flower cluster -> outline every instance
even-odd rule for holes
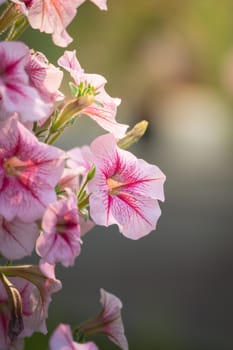
[[[85,73],[76,56],[76,51],[67,51],[58,59],[57,66],[51,64],[43,53],[32,50],[23,43],[16,40],[22,31],[29,25],[43,32],[51,34],[54,43],[62,47],[66,46],[73,40],[65,30],[75,16],[78,8],[85,0],[13,0],[9,3],[1,2],[3,10],[0,22],[0,30],[7,40],[0,42],[0,253],[6,264],[0,267],[0,350],[23,349],[23,340],[37,331],[47,333],[46,322],[52,293],[60,291],[62,284],[55,276],[55,266],[59,263],[66,267],[74,265],[80,253],[84,235],[96,225],[108,226],[116,224],[125,237],[135,240],[147,235],[156,228],[157,221],[161,213],[158,202],[164,200],[163,186],[166,177],[158,167],[136,157],[126,149],[140,138],[148,125],[144,121],[127,133],[128,125],[118,123],[116,119],[117,109],[122,100],[110,96],[105,90],[106,80],[102,75]],[[81,350],[97,350],[96,344],[88,340],[93,334],[103,333],[123,350],[127,350],[128,346],[121,317],[122,302],[115,296],[101,289],[101,298],[102,310],[98,316],[81,324],[72,331],[69,325],[60,324],[51,336],[50,343],[50,350],[74,349]],[[77,120],[81,115],[89,117],[108,133],[98,137],[89,145],[74,148],[66,152],[53,145],[63,132]],[[30,255],[34,251],[38,254],[39,265],[17,265],[12,262]],[[64,96],[60,89],[63,77],[63,69],[68,72],[72,79],[70,83],[70,96]],[[107,9],[106,0],[92,0],[102,11]]]

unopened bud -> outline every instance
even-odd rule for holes
[[[142,120],[142,121],[138,123],[128,132],[126,134],[123,138],[118,141],[118,147],[122,148],[123,149],[127,149],[139,140],[144,134],[147,129],[148,125],[148,123],[146,120]]]
[[[87,181],[89,181],[93,179],[95,175],[96,169],[96,168],[93,164],[87,175]]]

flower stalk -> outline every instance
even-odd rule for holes
[[[3,12],[0,17],[0,35],[2,34],[11,26],[18,20],[23,18],[24,17],[23,15],[18,8],[16,4],[12,3],[3,11]]]

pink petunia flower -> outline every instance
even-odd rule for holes
[[[101,296],[100,301],[103,307],[102,311],[99,316],[99,319],[102,324],[103,329],[102,332],[108,335],[109,339],[117,345],[123,350],[128,350],[128,343],[124,333],[124,328],[122,320],[121,315],[122,304],[119,298],[103,289],[100,290]]]
[[[0,116],[0,121],[5,119],[17,111],[22,122],[25,122],[39,120],[48,116],[51,110],[51,106],[48,104],[48,100],[41,96],[40,91],[37,90],[36,86],[31,84],[30,77],[26,70],[30,64],[30,51],[27,46],[20,42],[0,42],[0,105],[1,109]]]
[[[79,254],[81,249],[80,228],[76,196],[70,191],[68,198],[60,200],[53,204],[49,205],[42,219],[42,232],[37,241],[36,246],[37,253],[42,257],[42,260],[52,264],[60,262],[66,267],[74,264],[74,260]]]
[[[80,171],[79,172],[81,176],[85,177],[91,168],[93,164],[93,156],[89,146],[84,146],[80,147],[76,147],[72,149],[67,152],[67,161],[66,163],[68,167],[76,171]]]
[[[0,213],[7,221],[11,221],[16,217],[25,222],[31,222],[40,219],[48,205],[56,201],[55,187],[63,171],[64,166],[63,151],[55,147],[47,145],[38,141],[35,136],[28,131],[24,126],[17,121],[14,116],[1,124],[0,133]]]
[[[80,213],[79,221],[80,219],[80,233],[81,237],[82,237],[87,234],[90,230],[95,227],[95,223],[91,220],[89,219],[85,219]]]
[[[88,84],[93,88],[94,94],[92,103],[82,109],[81,113],[90,117],[100,125],[101,127],[110,132],[117,138],[120,138],[124,136],[127,129],[128,125],[118,123],[115,119],[117,110],[117,108],[120,104],[121,100],[118,98],[113,98],[107,94],[104,88],[107,81],[103,76],[95,74],[86,74],[81,67],[76,57],[76,50],[72,51],[66,51],[62,57],[58,60],[58,64],[69,72],[74,80],[76,85],[79,86],[81,82],[84,86],[88,86]]]
[[[39,234],[39,231],[36,223],[25,223],[18,219],[14,219],[10,222],[6,221],[3,217],[0,216],[0,252],[5,258],[10,259],[20,259],[26,256],[31,254],[34,248],[36,240]]]
[[[59,68],[54,66],[53,64],[49,63],[45,55],[40,52],[34,52],[32,49],[30,52],[30,60],[26,67],[26,70],[29,76],[31,85],[36,88],[39,93],[41,97],[46,103],[50,104],[51,112],[53,109],[53,102],[61,100],[65,97],[59,90],[63,77],[63,72]]]
[[[83,333],[85,337],[93,334],[102,333],[107,335],[109,339],[113,342],[123,350],[128,350],[128,343],[124,332],[124,328],[121,315],[122,304],[119,298],[103,289],[100,289],[100,295],[101,293],[100,302],[102,305],[102,309],[99,315],[95,318],[87,321],[82,324],[78,327],[79,332]]]
[[[79,343],[73,341],[73,339],[71,331],[70,326],[65,324],[60,324],[55,330],[52,335],[50,339],[50,349],[53,350],[98,350],[97,346],[92,342],[82,343],[83,344]]]
[[[59,185],[60,189],[65,191],[67,189],[72,190],[77,193],[78,191],[79,185],[79,181],[80,173],[79,169],[64,168],[64,170],[59,181]]]
[[[165,176],[157,166],[149,164],[141,159],[137,159],[134,155],[127,151],[121,149],[117,146],[116,141],[112,135],[108,134],[97,138],[91,145],[91,149],[94,155],[94,163],[96,167],[96,171],[94,179],[89,182],[89,189],[92,193],[90,197],[90,213],[92,218],[97,224],[106,226],[117,224],[122,234],[131,239],[138,239],[150,233],[156,226],[157,221],[161,213],[157,199],[164,201],[164,196],[163,185],[165,180]]]
[[[52,34],[52,37],[55,44],[64,48],[74,40],[70,37],[65,28],[71,23],[75,16],[78,8],[85,0],[20,0],[11,0],[19,5],[21,10],[28,18],[30,24],[34,29],[38,29],[42,32]],[[102,10],[107,10],[106,1],[108,0],[90,0],[94,3]]]

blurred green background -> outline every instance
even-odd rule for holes
[[[77,258],[75,267],[68,269],[58,267],[57,276],[63,280],[63,290],[54,297],[50,309],[49,332],[60,322],[75,325],[99,311],[99,287],[103,288],[119,296],[123,302],[123,315],[126,332],[131,350],[177,350],[194,349],[233,350],[233,297],[232,175],[233,52],[233,2],[229,0],[108,0],[109,12],[101,12],[92,3],[88,1],[78,9],[78,15],[68,29],[74,40],[68,49],[76,49],[79,60],[86,72],[103,74],[108,80],[106,89],[111,96],[123,98],[118,114],[118,121],[132,125],[143,118],[150,122],[149,129],[142,141],[131,149],[136,155],[158,165],[168,175],[165,188],[166,202],[161,205],[163,213],[156,231],[138,242],[130,241],[119,234],[116,228],[99,228],[91,232],[85,237],[81,255]],[[64,136],[57,144],[67,149],[89,143],[103,131],[92,121],[87,118],[77,122],[74,128],[67,131]],[[49,36],[29,29],[22,37],[30,47],[44,52],[54,65],[64,49],[55,48]],[[26,350],[47,349],[44,336],[37,335],[27,342]],[[97,341],[100,349],[118,349],[101,336]]]

